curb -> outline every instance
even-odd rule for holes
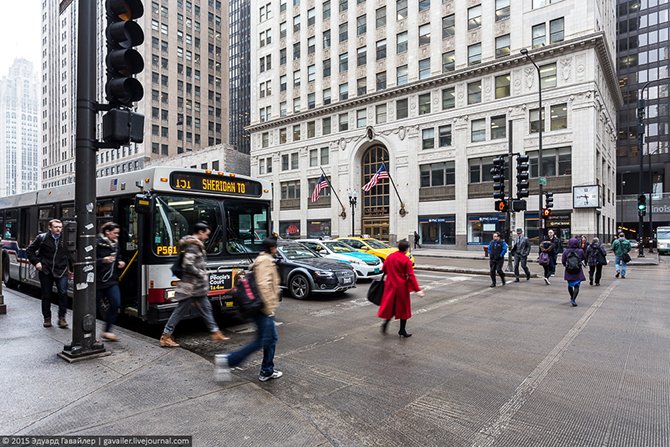
[[[417,265],[413,268],[416,270],[432,271],[452,273],[457,273],[470,274],[490,276],[490,271],[487,269],[478,269],[444,266]],[[536,278],[542,277],[536,273],[531,273],[531,277]],[[505,272],[506,274],[509,273],[513,276],[513,272]]]

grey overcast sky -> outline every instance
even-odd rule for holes
[[[0,0],[3,7],[4,24],[0,28],[0,42],[2,42],[2,57],[0,57],[0,77],[7,76],[9,68],[17,57],[23,57],[31,61],[38,76],[41,72],[41,0]]]

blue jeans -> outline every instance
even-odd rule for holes
[[[103,296],[108,297],[109,307],[106,318],[105,332],[109,332],[115,322],[118,315],[121,299],[120,289],[118,285],[116,285],[103,289],[98,289],[96,292],[96,302],[98,309]]]
[[[228,363],[230,367],[234,367],[240,364],[251,354],[263,348],[263,359],[259,375],[267,377],[273,374],[274,370],[274,359],[276,344],[278,340],[278,336],[274,319],[274,316],[269,316],[261,312],[254,318],[257,328],[257,335],[256,339],[239,350],[235,352],[228,354]]]
[[[58,317],[64,319],[66,315],[68,297],[67,296],[67,289],[68,279],[67,274],[60,278],[56,278],[51,274],[44,273],[40,271],[39,274],[39,278],[41,287],[42,303],[42,312],[45,319],[51,319],[51,310],[52,288],[55,281],[58,293]]]
[[[615,266],[616,272],[621,272],[621,274],[625,276],[626,272],[626,264],[623,260],[623,256],[615,256]]]
[[[204,320],[207,327],[210,332],[220,331],[214,318],[211,304],[207,296],[197,296],[186,299],[180,301],[177,308],[172,313],[163,331],[165,334],[172,335],[177,325],[188,312],[191,305],[194,305]]]

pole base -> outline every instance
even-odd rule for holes
[[[112,355],[110,351],[105,350],[104,344],[97,342],[89,349],[86,349],[82,346],[65,345],[63,351],[57,355],[68,362],[73,363],[79,361]]]
[[[0,314],[7,314],[7,305],[5,304],[0,304]]]

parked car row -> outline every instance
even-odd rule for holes
[[[308,299],[312,294],[340,292],[356,287],[356,280],[362,278],[379,278],[382,274],[382,264],[386,257],[397,250],[373,238],[361,238],[350,237],[333,240],[308,239],[298,240],[279,240],[276,261],[281,280],[281,287],[289,292],[296,299]],[[414,262],[412,255],[408,252],[408,257]]]

